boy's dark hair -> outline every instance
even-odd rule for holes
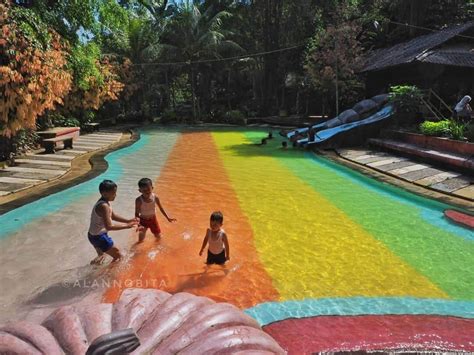
[[[210,219],[211,222],[217,222],[222,224],[223,222],[223,215],[220,211],[216,211],[211,214]]]
[[[152,186],[153,184],[151,179],[147,178],[143,178],[139,180],[138,184],[139,188],[143,188],[148,186]]]
[[[108,192],[112,191],[117,188],[117,184],[111,180],[104,180],[100,183],[99,188],[99,192],[101,193]]]

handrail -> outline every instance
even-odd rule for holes
[[[441,120],[440,115],[433,110],[432,105],[423,98],[421,98],[422,103],[429,109],[438,120]]]
[[[445,102],[435,91],[430,88],[431,93],[438,99],[441,104],[443,104],[446,109],[447,109],[452,115],[453,111]]]
[[[436,111],[440,118],[444,118],[444,116],[441,111],[437,108],[436,107],[432,102],[428,102],[428,103],[432,108],[432,109]]]
[[[442,112],[441,110],[441,106],[444,106],[448,111],[450,115],[452,114],[452,110],[436,92],[431,88],[428,89],[422,90],[421,89],[421,94],[422,92],[423,96],[421,99],[422,102],[435,117],[439,120],[447,118]],[[438,109],[435,104],[432,102],[432,97],[434,97],[439,105]]]

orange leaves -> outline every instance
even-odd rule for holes
[[[117,100],[124,88],[123,82],[133,81],[133,75],[129,62],[119,63],[106,57],[96,64],[97,68],[101,75],[99,80],[91,75],[89,88],[84,90],[73,84],[72,75],[68,60],[73,52],[67,43],[55,31],[49,31],[45,37],[50,39],[48,45],[43,48],[26,34],[20,27],[19,22],[14,20],[15,12],[10,10],[10,1],[0,0],[0,135],[10,136],[20,129],[35,126],[37,117],[41,115],[48,109],[54,109],[58,105],[64,105],[64,110],[73,111],[77,109],[98,109],[106,101]]]
[[[107,58],[104,58],[101,62],[97,62],[96,65],[100,72],[104,82],[99,83],[95,77],[89,77],[89,90],[83,90],[76,86],[74,86],[70,94],[65,99],[65,107],[70,110],[79,109],[99,109],[105,102],[109,101],[118,100],[120,92],[123,90],[124,84],[119,81],[119,75],[117,74],[120,69],[119,65],[115,64],[111,64]]]
[[[66,69],[66,54],[59,42],[59,35],[52,33],[51,45],[49,49],[43,50],[34,47],[22,34],[16,23],[5,16],[3,20],[7,23],[2,26],[3,37],[0,46],[2,50],[2,61],[4,65],[0,66],[0,111],[0,134],[10,136],[20,129],[35,126],[36,118],[49,108],[53,108],[55,104],[62,102],[62,97],[69,92],[71,84],[71,75]],[[4,9],[6,5],[0,3],[0,12]]]

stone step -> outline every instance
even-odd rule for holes
[[[374,138],[369,140],[369,143],[389,150],[407,154],[431,160],[431,161],[438,162],[452,166],[474,171],[474,156],[465,156],[448,152],[435,150],[404,142],[388,139],[376,139]]]
[[[14,172],[20,172],[35,173],[48,174],[54,176],[61,175],[67,172],[65,171],[67,170],[53,170],[41,168],[24,167],[20,167],[17,166],[13,167],[9,167],[5,169],[4,170],[4,171],[9,172],[9,171]]]
[[[63,161],[69,161],[75,158],[74,157],[74,156],[59,154],[58,153],[62,151],[59,151],[55,154],[28,154],[26,155],[26,159],[44,160]]]
[[[49,160],[29,159],[15,159],[16,164],[17,163],[25,163],[43,165],[49,166],[47,165],[55,166],[66,167],[67,168],[71,166],[70,162],[55,161]]]
[[[67,170],[71,167],[69,166],[60,166],[47,164],[50,162],[47,162],[43,164],[35,163],[20,163],[19,165],[15,165],[15,167],[31,168],[36,169],[41,169],[53,171],[54,170]]]
[[[26,183],[4,183],[0,182],[0,191],[9,192],[13,192],[17,190],[23,189],[31,185],[32,184]]]
[[[56,155],[62,155],[71,156],[74,158],[79,155],[81,155],[86,153],[89,151],[86,149],[64,149],[66,150],[62,150],[56,151]]]
[[[99,147],[106,146],[110,143],[96,142],[80,141],[76,141],[73,143],[73,147],[82,146]]]
[[[88,136],[80,136],[80,137],[76,139],[76,141],[85,140],[89,141],[93,141],[114,142],[120,140],[120,137],[106,136],[98,137],[92,136],[94,137]]]
[[[0,183],[32,183],[34,184],[42,181],[44,180],[31,179],[27,179],[8,177],[4,177],[0,176]]]

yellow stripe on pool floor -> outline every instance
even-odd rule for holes
[[[434,298],[449,298],[447,294],[389,250],[386,246],[374,238],[329,201],[293,174],[276,160],[246,140],[243,134],[234,132],[214,132],[213,137],[218,147],[225,168],[235,190],[243,212],[247,215],[254,233],[255,244],[263,264],[283,300],[324,297],[379,296],[404,296]]]

